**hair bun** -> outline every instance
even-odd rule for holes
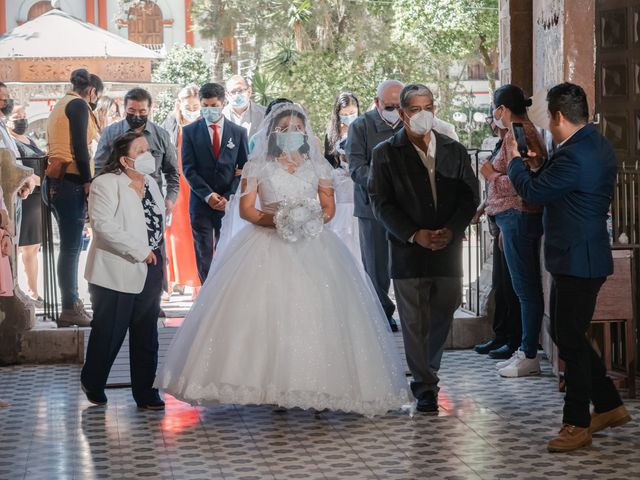
[[[529,98],[525,100],[525,106],[527,107],[531,107],[533,103],[533,98]]]
[[[89,71],[83,68],[72,71],[70,81],[74,87],[74,88],[79,89],[84,89],[90,85],[90,76]]]

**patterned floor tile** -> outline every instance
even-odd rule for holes
[[[399,412],[372,419],[336,412],[315,412],[292,410],[285,413],[274,412],[270,406],[246,406],[224,405],[214,408],[194,408],[168,396],[166,413],[138,411],[128,389],[108,389],[109,405],[105,408],[91,407],[78,387],[78,365],[0,367],[0,398],[11,400],[13,406],[0,412],[0,480],[37,480],[145,479],[207,480],[369,479],[410,480],[420,478],[447,479],[566,479],[629,480],[640,478],[640,400],[626,402],[634,421],[623,427],[594,435],[593,446],[570,454],[548,454],[545,444],[558,430],[563,400],[548,364],[544,363],[541,377],[504,380],[497,375],[493,361],[469,351],[446,352],[442,368],[441,412],[437,417]]]

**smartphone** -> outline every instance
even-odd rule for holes
[[[515,139],[517,143],[517,147],[521,157],[525,160],[528,156],[528,148],[524,128],[522,123],[512,122],[512,129]]]

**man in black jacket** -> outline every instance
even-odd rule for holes
[[[479,200],[477,179],[472,171],[469,157],[464,146],[452,139],[432,131],[434,106],[433,95],[425,85],[409,84],[401,91],[399,112],[404,126],[391,138],[380,144],[373,150],[371,170],[369,174],[368,190],[375,217],[386,227],[391,253],[391,278],[393,278],[408,365],[413,375],[412,390],[418,401],[417,409],[422,412],[437,413],[437,372],[454,313],[461,301],[462,253],[462,242],[465,230],[474,215]]]

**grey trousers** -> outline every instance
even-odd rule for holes
[[[435,371],[439,370],[445,343],[450,330],[454,313],[461,303],[461,279],[454,277],[421,277],[423,278],[395,279],[394,286],[400,319],[407,362],[413,377],[411,388],[415,397],[420,400],[428,390],[437,392],[438,377]]]
[[[386,236],[386,231],[382,224],[375,219],[365,218],[358,218],[359,228],[359,237],[362,261],[365,270],[370,278],[387,318],[391,318],[395,310],[395,306],[389,296],[389,291],[391,283],[389,268],[389,245]]]

